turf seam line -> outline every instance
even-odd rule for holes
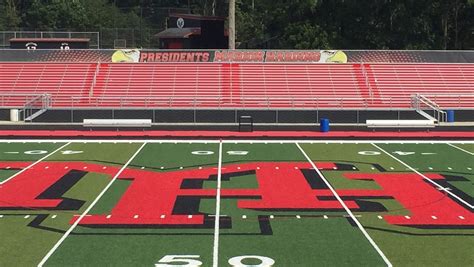
[[[306,153],[301,146],[297,143],[295,143],[304,156],[321,178],[327,186],[349,215],[353,221],[358,227],[359,229],[381,257],[388,267],[392,267],[392,264],[383,252],[371,237],[362,225],[357,219],[352,212],[343,201],[329,182],[323,174],[317,167],[316,165]]]
[[[42,267],[46,262],[53,254],[59,247],[80,222],[95,205],[111,186],[114,182],[127,167],[139,153],[148,142],[144,142],[140,147],[123,166],[106,186],[89,206],[80,216],[53,247],[44,257],[38,265],[38,267]]]
[[[448,145],[459,150],[469,154],[469,155],[474,156],[474,153],[466,150],[457,146],[454,145],[450,143],[447,143]]]
[[[17,172],[4,181],[0,182],[0,186],[1,185],[7,182],[17,176],[29,169],[37,164],[41,162],[50,156],[54,154],[58,151],[72,143],[70,142],[69,142],[58,148],[52,152],[41,158],[36,161],[28,166]]]
[[[215,222],[214,233],[213,254],[213,267],[217,267],[218,265],[218,251],[219,243],[220,211],[221,187],[222,162],[222,141],[220,141],[219,144],[219,152],[218,165],[217,182],[216,203]]]
[[[466,201],[455,194],[453,193],[434,181],[418,171],[406,163],[396,157],[380,147],[372,143],[372,145],[378,149],[394,159],[420,176],[437,187],[438,188],[442,188],[445,192],[453,197],[471,209],[474,209],[474,206],[470,204]]]

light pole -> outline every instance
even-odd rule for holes
[[[234,0],[229,0],[229,37],[228,35],[229,43],[228,48],[231,50],[235,50],[235,7],[236,1]]]

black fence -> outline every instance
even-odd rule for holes
[[[84,119],[151,119],[153,123],[207,123],[211,124],[218,123],[238,123],[241,116],[251,116],[254,123],[290,124],[307,123],[319,123],[320,119],[325,118],[329,119],[332,123],[364,123],[369,119],[390,119],[394,120],[403,119],[422,119],[424,118],[414,111],[359,111],[355,110],[347,111],[320,110],[310,111],[251,110],[126,110],[122,109],[116,110],[83,110],[74,110],[70,109],[64,110],[55,110],[48,111],[33,120],[33,122],[64,123],[82,123]],[[0,120],[9,120],[9,110],[0,110]],[[462,111],[458,111],[456,115],[462,114]]]

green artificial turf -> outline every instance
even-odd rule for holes
[[[256,199],[227,198],[220,200],[221,226],[219,230],[218,255],[219,266],[229,266],[228,260],[237,256],[249,256],[243,264],[258,264],[259,260],[251,259],[251,255],[272,258],[276,266],[382,266],[386,264],[357,226],[351,224],[345,211],[311,210],[274,210],[238,209],[239,201],[260,201]],[[151,266],[167,255],[195,255],[206,266],[212,266],[214,243],[214,226],[210,224],[206,227],[153,227],[147,228],[103,227],[99,228],[78,226],[74,230],[48,260],[45,266]],[[369,199],[382,205],[388,211],[372,212],[354,212],[360,222],[394,266],[473,266],[474,229],[427,229],[390,225],[378,216],[383,215],[410,215],[409,211],[395,199],[376,199]],[[109,182],[112,177],[96,173],[89,173],[62,196],[86,202],[79,210],[0,210],[0,237],[0,266],[36,266],[70,226],[72,216],[81,214],[92,202]],[[314,162],[331,162],[354,166],[355,170],[322,170],[323,175],[336,190],[357,189],[381,190],[380,186],[375,181],[346,179],[344,174],[350,172],[379,173],[378,168],[383,168],[388,173],[413,173],[407,167],[370,144],[305,143],[300,145]],[[462,177],[466,179],[448,180],[450,185],[472,197],[474,193],[473,156],[446,144],[379,144],[377,145],[420,172]],[[215,142],[203,143],[147,143],[128,167],[158,172],[189,170],[205,167],[217,168],[219,159],[219,144]],[[305,157],[294,143],[253,143],[229,142],[222,144],[222,166],[259,162],[308,162]],[[93,143],[87,142],[70,144],[45,160],[59,162],[85,162],[122,167],[143,143]],[[24,151],[41,150],[52,152],[65,143],[0,143],[0,160],[34,162],[47,154],[29,155]],[[88,214],[110,214],[123,195],[133,184],[133,180],[117,179]],[[259,190],[258,177],[253,173],[247,173],[222,181],[222,190],[239,189]],[[216,198],[200,198],[198,212],[205,214],[216,214]],[[0,170],[0,182],[14,174],[17,170]],[[206,189],[217,189],[216,180],[205,180],[202,187]],[[474,152],[474,143],[455,145],[465,150]],[[36,224],[32,223],[36,217],[44,215],[43,220]],[[244,155],[235,155],[232,151],[248,152]],[[63,151],[83,151],[65,155]],[[289,181],[287,190],[292,190],[292,185]],[[15,154],[3,152],[20,152]]]

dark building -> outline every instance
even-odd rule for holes
[[[189,14],[171,14],[168,20],[168,28],[156,35],[160,42],[160,49],[228,49],[228,34],[225,28],[225,17],[204,16]]]

